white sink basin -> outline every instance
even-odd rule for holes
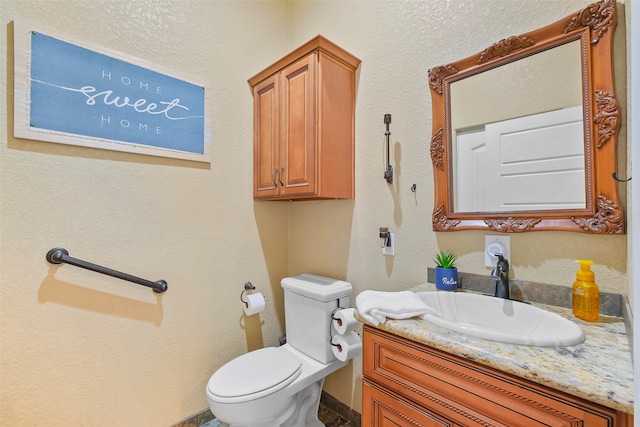
[[[435,291],[436,292],[421,292],[417,294],[432,309],[432,313],[423,315],[422,318],[431,323],[459,332],[486,339],[507,343],[547,347],[576,345],[582,343],[585,337],[581,328],[575,323],[554,313],[520,302],[471,293]]]

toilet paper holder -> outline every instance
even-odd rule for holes
[[[331,346],[338,347],[340,351],[342,350],[341,346],[339,344],[335,344],[333,341],[333,331],[331,327],[331,323],[330,322],[329,328],[330,328],[329,332],[330,338],[330,342]],[[336,312],[343,309],[343,307],[338,306],[332,311],[331,315],[331,319],[334,320],[339,321],[341,320],[335,317],[334,317]]]
[[[344,307],[340,307],[339,305],[332,311],[331,315],[331,319],[336,321],[341,322],[341,319],[340,319],[336,317],[335,318],[335,314],[339,311],[345,309]]]
[[[338,306],[331,314],[332,321],[330,328],[330,344],[332,347],[332,352],[336,359],[344,362],[353,358],[361,354],[362,350],[362,340],[360,335],[354,330],[359,321],[354,317],[353,308],[342,308],[338,302]],[[337,314],[344,310],[345,314]],[[336,334],[334,336],[334,325]]]
[[[244,290],[241,292],[240,299],[246,307],[248,307],[248,300],[247,302],[244,298],[245,291],[246,292],[250,290],[255,290],[255,286],[250,282],[245,282],[244,286]]]
[[[338,304],[338,307],[333,310],[331,314],[331,319],[338,322],[339,325],[342,325],[342,320],[336,317],[335,318],[335,314],[339,311],[342,310],[349,308],[341,307]],[[330,325],[330,334],[329,332],[330,338],[330,344],[334,347],[338,347],[342,352],[342,346],[333,342],[334,335],[333,334],[333,330],[331,324]]]

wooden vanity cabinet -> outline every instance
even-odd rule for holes
[[[270,200],[323,199],[350,199],[354,198],[355,116],[355,72],[361,61],[320,35],[309,42],[250,79],[254,101],[254,198]]]
[[[481,426],[526,427],[542,426],[573,427],[633,427],[632,416],[469,361],[459,357],[369,326],[365,324],[363,343],[363,394],[362,425],[371,427],[388,426]]]

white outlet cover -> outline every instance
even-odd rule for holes
[[[504,258],[510,261],[511,257],[510,248],[510,236],[492,235],[485,235],[485,267],[494,267],[497,265],[498,257],[494,254],[502,252]]]

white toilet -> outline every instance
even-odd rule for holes
[[[326,376],[346,365],[349,361],[339,361],[332,352],[331,337],[337,333],[332,325],[331,315],[336,309],[349,307],[352,288],[350,283],[316,275],[304,274],[299,276],[286,278],[281,281],[284,292],[287,345],[259,349],[240,356],[227,363],[214,373],[207,384],[206,393],[210,409],[217,419],[234,427],[325,427],[317,416],[323,382]]]

